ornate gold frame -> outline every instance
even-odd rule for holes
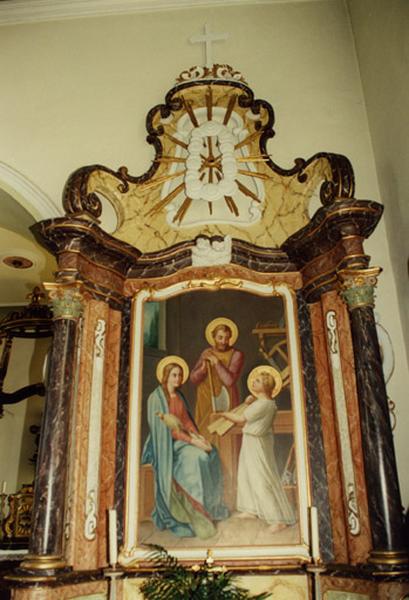
[[[275,564],[288,568],[311,561],[308,509],[311,503],[310,481],[307,457],[307,444],[304,397],[295,290],[299,287],[298,274],[274,275],[251,277],[250,271],[238,268],[234,276],[221,275],[211,278],[191,278],[192,272],[185,273],[185,277],[171,278],[147,282],[134,281],[135,294],[133,298],[131,339],[129,405],[126,478],[127,483],[124,499],[124,542],[119,554],[119,563],[124,569],[143,570],[146,566],[147,549],[138,545],[139,481],[139,459],[141,448],[140,437],[142,406],[143,331],[143,311],[145,302],[165,300],[174,296],[194,291],[207,290],[216,291],[224,289],[240,290],[262,296],[281,296],[285,307],[289,345],[289,364],[293,375],[291,379],[291,392],[294,410],[294,434],[297,470],[300,539],[297,544],[282,546],[258,546],[212,548],[214,559],[235,568],[264,570]],[[203,547],[170,551],[187,562],[195,562],[205,559],[208,548],[204,542]],[[243,277],[236,276],[241,270]]]

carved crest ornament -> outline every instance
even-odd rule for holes
[[[102,437],[106,404],[118,413],[115,446],[111,445],[112,461],[101,462],[101,478],[107,473],[115,483],[115,508],[118,512],[118,531],[111,535],[112,553],[124,569],[141,569],[146,551],[142,546],[140,521],[152,498],[152,469],[141,470],[143,377],[148,371],[143,341],[146,302],[169,302],[190,292],[205,302],[212,290],[220,303],[234,291],[232,305],[240,302],[244,292],[253,297],[280,298],[284,317],[272,322],[266,309],[254,322],[251,336],[257,335],[262,356],[282,371],[284,387],[290,388],[294,417],[283,424],[295,441],[284,468],[289,489],[300,507],[297,538],[286,546],[275,545],[216,546],[216,558],[230,561],[228,565],[299,564],[306,561],[338,560],[362,563],[369,551],[369,522],[375,532],[382,504],[374,493],[369,499],[374,508],[368,509],[360,456],[349,430],[352,419],[346,402],[343,365],[349,358],[341,354],[337,325],[330,313],[327,325],[328,367],[319,365],[335,389],[318,396],[313,373],[302,367],[314,363],[314,350],[310,332],[324,316],[318,302],[326,291],[341,291],[351,313],[340,311],[340,325],[349,317],[354,328],[354,358],[363,362],[360,352],[377,344],[370,325],[374,288],[379,269],[369,267],[370,257],[364,253],[363,242],[373,232],[382,214],[382,206],[374,201],[354,199],[354,172],[346,156],[321,151],[309,158],[295,158],[292,168],[279,167],[273,157],[274,111],[268,102],[256,98],[240,72],[225,64],[184,70],[161,104],[152,108],[146,117],[147,139],[156,153],[146,173],[132,176],[124,166],[116,170],[97,164],[79,168],[68,178],[62,198],[66,216],[37,223],[32,229],[43,245],[58,257],[57,283],[46,285],[54,304],[57,346],[69,350],[53,359],[69,373],[70,386],[48,386],[54,395],[46,417],[51,425],[63,413],[63,427],[50,434],[50,452],[42,452],[49,466],[41,482],[59,529],[49,542],[50,555],[43,558],[42,541],[49,535],[38,518],[30,557],[21,565],[30,573],[35,569],[56,569],[65,564],[61,537],[70,530],[63,518],[66,474],[71,467],[67,458],[68,406],[77,382],[78,360],[88,352],[87,338],[94,342],[93,366],[90,372],[90,418],[96,426],[86,433],[90,442],[86,485],[80,508],[74,494],[72,510],[84,516],[83,537],[97,549],[103,527],[98,524],[102,486],[96,466],[107,439]],[[338,476],[326,479],[326,451],[317,432],[322,431],[318,400],[328,408],[334,397],[340,450],[329,434],[324,441],[343,463]],[[378,368],[371,369],[375,382],[370,389],[361,371],[347,372],[349,382],[357,379],[357,397],[363,397],[362,408],[371,407],[365,414],[362,448],[374,448],[372,436],[373,405],[379,396]],[[330,524],[330,492],[338,500],[341,488],[346,518],[347,543]],[[388,546],[380,533],[373,560],[403,562],[399,538]],[[114,207],[117,217],[116,230],[109,234],[99,226],[104,199]],[[378,470],[379,456],[386,448],[380,436],[370,473],[389,474],[391,491],[396,477],[391,469]],[[56,459],[61,460],[59,487],[48,485]],[[118,380],[117,391],[106,395],[103,389],[114,373]],[[319,193],[322,206],[310,218],[309,203]],[[203,548],[188,546],[188,561],[200,558]],[[175,331],[191,334],[183,321],[175,318]],[[397,498],[393,514],[400,533],[400,504]],[[113,318],[121,326],[120,340],[113,337]],[[312,321],[305,303],[316,303],[317,310]],[[319,507],[319,525],[307,510]],[[100,301],[100,320],[89,299]],[[389,420],[377,418],[388,436]],[[324,300],[337,304],[339,297],[333,293]],[[247,323],[247,305],[239,316]],[[80,336],[81,318],[84,314],[84,334]],[[80,552],[72,535],[73,553]],[[44,519],[40,504],[33,509]],[[49,377],[61,377],[58,367]],[[323,538],[321,550],[318,541],[318,529]],[[341,554],[346,543],[351,554]],[[290,479],[297,464],[297,479]]]
[[[339,199],[348,200],[354,195],[354,174],[349,160],[341,155],[321,152],[308,159],[295,158],[293,168],[285,169],[276,164],[266,145],[274,135],[274,110],[266,101],[257,99],[241,74],[227,65],[214,65],[210,67],[195,67],[182,73],[174,87],[166,94],[165,102],[152,108],[147,115],[147,142],[155,147],[155,157],[147,172],[139,176],[132,176],[124,166],[115,171],[102,165],[86,166],[74,172],[66,184],[63,201],[67,216],[85,218],[95,221],[100,217],[102,208],[100,197],[105,197],[115,208],[118,222],[114,237],[146,253],[158,252],[168,247],[194,239],[198,236],[223,239],[228,236],[265,248],[278,248],[288,237],[309,223],[308,206],[312,194],[319,189],[322,203],[325,207]]]

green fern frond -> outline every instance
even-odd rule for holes
[[[235,584],[235,575],[228,571],[216,570],[204,562],[195,570],[180,564],[177,558],[170,555],[166,549],[157,545],[149,545],[151,551],[148,557],[155,567],[155,572],[141,585],[141,590],[146,600],[266,600],[271,594],[263,593],[251,596],[249,592]]]

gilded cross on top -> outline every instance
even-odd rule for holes
[[[205,67],[212,67],[214,63],[212,53],[212,43],[219,41],[223,41],[229,38],[229,33],[223,33],[217,34],[211,32],[209,27],[206,23],[204,26],[204,34],[195,35],[190,37],[189,40],[192,44],[197,43],[205,43]]]

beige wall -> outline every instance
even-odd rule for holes
[[[35,451],[34,436],[30,434],[29,427],[34,421],[30,420],[34,409],[29,405],[30,400],[26,400],[16,404],[4,406],[4,415],[0,422],[0,482],[6,481],[6,493],[14,493],[22,483],[31,483],[34,476],[34,467],[29,463],[29,459]],[[5,381],[4,392],[13,392],[22,387],[36,381],[41,381],[41,377],[33,381],[30,377],[30,366],[33,360],[35,340],[27,340],[15,339],[13,343],[8,372]],[[31,401],[37,404],[35,397]]]
[[[100,163],[115,169],[125,163],[132,174],[142,174],[148,167],[154,152],[145,142],[144,120],[148,109],[160,102],[180,71],[189,66],[203,63],[202,48],[188,44],[187,38],[208,23],[215,31],[229,31],[230,41],[214,45],[214,61],[230,63],[244,73],[257,96],[271,101],[276,113],[276,137],[270,142],[269,150],[278,164],[289,167],[296,156],[307,157],[321,150],[347,154],[355,167],[357,182],[357,197],[384,201],[388,212],[396,207],[391,193],[380,193],[363,92],[348,14],[342,0],[312,2],[267,4],[135,14],[126,16],[82,19],[4,27],[0,30],[0,67],[2,90],[0,97],[0,155],[57,201],[69,172],[85,164]],[[374,263],[384,266],[378,293],[378,310],[383,324],[391,333],[398,362],[388,390],[398,407],[399,421],[396,437],[405,505],[409,502],[409,478],[406,467],[409,457],[404,441],[409,417],[406,398],[409,382],[396,288],[385,230],[382,223],[368,245]]]
[[[33,396],[28,399],[13,405],[4,405],[4,415],[0,422],[0,484],[5,480],[7,493],[12,493],[18,490],[22,484],[30,484],[34,479],[35,468],[30,460],[36,451],[35,436],[30,431],[30,425],[40,425],[44,402],[43,397]],[[41,382],[43,378],[43,364],[50,341],[50,337],[39,340],[15,338],[13,343],[9,366],[3,391],[13,392],[28,384]]]
[[[409,120],[408,116],[409,98],[409,3],[405,0],[348,0],[349,8],[359,64],[381,196],[386,206],[385,217],[391,254],[396,275],[403,324],[408,340],[409,326],[409,292],[408,269],[409,245],[409,210],[407,200],[409,185]]]
[[[407,349],[409,340],[409,283],[408,270],[409,248],[409,211],[408,202],[409,180],[409,120],[408,116],[409,98],[409,3],[405,0],[348,0],[348,4],[357,53],[380,192],[379,200],[385,204],[385,223],[388,237],[390,254],[394,272],[400,313],[395,313],[386,305],[381,313],[388,314],[389,326],[395,344],[396,370],[389,387],[390,398],[397,403],[397,413],[398,423],[395,435],[395,440],[401,471],[401,483],[405,505],[409,503],[409,478],[406,473],[409,462],[409,447],[407,443],[407,433],[409,426],[409,407],[404,389],[401,385],[400,374],[407,366],[407,358],[396,342],[398,338],[397,330],[402,327]]]

